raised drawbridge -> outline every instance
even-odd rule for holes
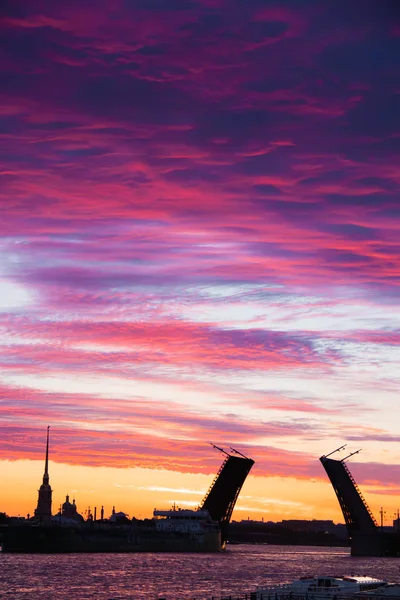
[[[359,452],[359,450],[348,455],[340,460],[335,460],[329,457],[336,452],[346,447],[342,446],[328,455],[320,457],[320,460],[323,465],[333,487],[339,502],[344,517],[348,532],[350,538],[355,532],[362,533],[368,533],[376,531],[378,526],[376,521],[368,505],[345,462],[350,457]]]
[[[217,449],[225,455],[225,459],[220,468],[202,502],[199,509],[208,510],[212,519],[219,522],[223,530],[230,521],[234,507],[241,489],[254,463],[252,459],[248,458],[233,448],[230,449],[233,454],[227,452],[221,448],[212,444]]]

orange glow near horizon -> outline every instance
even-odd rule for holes
[[[175,502],[179,507],[195,508],[200,504],[212,480],[212,476],[137,468],[127,469],[104,467],[84,467],[50,462],[50,481],[53,491],[53,514],[57,513],[67,494],[76,500],[79,512],[85,517],[87,509],[97,507],[97,516],[103,504],[106,517],[110,516],[113,506],[131,517],[151,519],[154,508],[169,509]],[[343,523],[343,517],[331,486],[327,481],[310,481],[288,477],[260,477],[249,475],[242,489],[233,514],[233,519],[239,521],[245,519],[272,521],[279,521],[287,519],[326,519]],[[32,515],[37,503],[37,489],[41,483],[43,472],[43,463],[39,461],[1,461],[0,465],[3,481],[0,510],[12,516]],[[382,494],[372,496],[370,506],[377,519],[381,504],[385,507],[387,524],[391,524],[391,516],[397,509],[395,497],[389,499]]]

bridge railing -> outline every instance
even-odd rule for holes
[[[343,466],[354,486],[359,495],[359,496],[365,507],[374,524],[378,526],[376,519],[374,517],[372,512],[367,503],[356,482],[353,476],[347,466],[346,463],[342,462]]]

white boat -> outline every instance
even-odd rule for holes
[[[165,510],[154,510],[153,515],[157,531],[170,532],[199,533],[203,533],[204,531],[219,532],[220,528],[218,523],[212,520],[207,510],[200,510],[182,509],[174,505],[173,509]]]
[[[255,596],[255,600],[337,600],[351,598],[357,593],[375,590],[386,585],[387,582],[375,578],[363,576],[340,577],[326,576],[306,576],[298,579],[291,583],[278,585],[260,586],[256,589]]]
[[[212,520],[208,510],[200,510],[182,509],[174,505],[172,509],[168,510],[154,510],[153,515],[156,531],[165,536],[167,540],[169,536],[185,536],[195,542],[195,546],[198,550],[207,551],[218,551],[224,548],[222,543],[220,526],[218,522]]]

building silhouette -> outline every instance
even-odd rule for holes
[[[69,495],[67,495],[64,503],[62,504],[61,511],[57,516],[65,517],[63,518],[71,520],[78,522],[83,522],[84,520],[82,516],[78,513],[76,504],[74,498],[71,504],[69,500]]]
[[[41,524],[51,524],[52,512],[51,514],[52,498],[52,490],[49,481],[48,465],[49,447],[49,433],[50,425],[47,429],[46,454],[45,459],[45,466],[42,485],[38,491],[38,499],[37,506],[34,512],[34,516]]]

